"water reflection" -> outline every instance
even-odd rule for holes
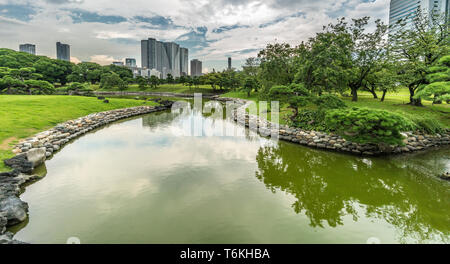
[[[256,176],[262,182],[274,193],[278,191],[284,191],[295,196],[295,201],[292,205],[293,210],[298,214],[304,214],[309,217],[311,227],[335,227],[344,224],[343,220],[344,216],[351,215],[354,221],[358,221],[361,216],[361,207],[365,217],[373,219],[381,219],[396,227],[399,242],[425,242],[429,240],[434,241],[449,242],[450,228],[450,199],[449,184],[435,179],[437,174],[450,163],[450,149],[411,156],[407,156],[388,158],[362,158],[302,148],[292,144],[280,143],[275,146],[265,146],[260,148],[256,158],[258,165]],[[424,166],[429,170],[424,173]]]

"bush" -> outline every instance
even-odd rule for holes
[[[445,132],[445,129],[437,120],[428,118],[422,118],[418,117],[420,118],[413,118],[413,120],[412,120],[416,126],[416,130],[420,131],[424,133],[433,134]]]
[[[325,120],[326,124],[330,129],[335,131],[345,138],[352,141],[360,143],[384,143],[397,145],[401,145],[403,137],[400,133],[402,131],[407,131],[413,129],[414,125],[410,120],[406,119],[399,115],[382,110],[377,110],[365,108],[353,108],[349,109],[343,109],[333,110],[327,113]]]
[[[326,112],[324,111],[308,109],[304,109],[299,111],[299,113],[294,123],[292,124],[296,127],[298,127],[307,130],[325,131],[329,131],[325,123],[325,118]]]
[[[294,126],[304,129],[309,130],[326,131],[330,131],[325,122],[325,118],[327,111],[334,109],[341,109],[347,107],[344,101],[334,95],[326,94],[312,99],[311,102],[313,102],[318,109],[304,109],[300,111],[296,119],[293,123]]]
[[[335,95],[330,94],[326,94],[315,98],[314,102],[318,107],[320,109],[336,109],[345,108],[346,106],[345,102]]]

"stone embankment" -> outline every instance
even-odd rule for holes
[[[20,200],[19,195],[23,184],[29,181],[37,179],[39,176],[31,175],[33,170],[65,145],[72,140],[85,134],[97,128],[118,120],[138,115],[170,109],[172,102],[168,101],[160,101],[161,106],[143,106],[114,110],[91,114],[87,116],[65,122],[38,134],[33,137],[23,140],[17,144],[13,150],[16,156],[3,162],[14,170],[0,174],[0,244],[17,243],[22,243],[13,239],[13,234],[6,231],[6,227],[22,222],[27,218],[28,207],[27,203]]]
[[[413,152],[446,145],[450,145],[450,133],[430,135],[416,132],[407,132],[401,134],[404,136],[403,146],[398,146],[386,144],[361,144],[349,141],[338,135],[333,133],[329,133],[303,130],[298,128],[293,128],[283,125],[279,125],[279,139],[315,148],[345,152],[360,155],[374,156],[379,155],[395,154]],[[255,129],[263,135],[270,135],[272,127],[276,126],[268,121],[254,115],[250,115],[244,111],[234,111],[234,120],[248,127]],[[241,107],[245,106],[250,102],[243,99],[214,97],[213,99],[220,101],[232,101]]]
[[[168,97],[189,98],[194,98],[194,94],[192,93],[183,93],[161,92],[156,92],[136,91],[94,91],[93,93],[97,96],[147,96]],[[219,95],[209,94],[202,94],[202,98],[208,99],[217,98],[218,96]]]

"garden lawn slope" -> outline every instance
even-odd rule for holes
[[[138,106],[143,105],[143,101],[124,99],[109,99],[110,103],[106,103],[94,97],[66,96],[45,96],[13,95],[0,95],[0,172],[8,170],[3,164],[3,160],[13,156],[11,150],[13,145],[23,138],[28,137],[52,127],[59,123],[87,115],[91,113],[100,112],[115,109]],[[157,103],[151,102],[146,102],[146,105],[154,105]]]

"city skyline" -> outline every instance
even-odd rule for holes
[[[19,43],[33,43],[39,47],[38,54],[54,57],[54,43],[58,41],[71,44],[72,62],[91,61],[105,65],[124,58],[136,58],[137,65],[141,65],[140,50],[140,41],[151,36],[163,42],[175,42],[189,49],[189,57],[202,59],[205,72],[214,68],[219,71],[227,69],[227,57],[233,57],[233,67],[240,69],[246,58],[254,56],[269,43],[278,42],[286,42],[296,45],[312,36],[328,23],[335,21],[337,17],[344,16],[349,18],[369,15],[374,18],[379,18],[388,24],[389,8],[389,0],[318,1],[314,2],[302,0],[296,1],[271,0],[262,2],[249,0],[239,2],[228,0],[216,1],[188,2],[181,0],[167,0],[163,6],[150,1],[131,0],[125,9],[120,1],[108,1],[108,9],[102,1],[85,0],[81,1],[60,0],[56,1],[38,0],[34,1],[24,0],[18,1],[0,0],[0,35],[5,37],[0,39],[0,47],[17,49]]]

